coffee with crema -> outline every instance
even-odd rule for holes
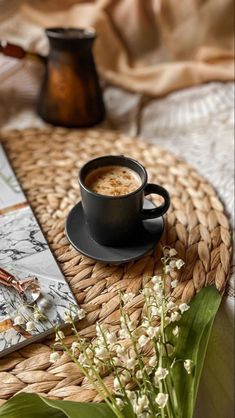
[[[114,165],[99,167],[88,174],[85,180],[85,186],[91,191],[102,195],[113,196],[120,196],[128,194],[135,191],[141,186],[142,182],[140,176],[133,170],[129,168],[124,166]]]

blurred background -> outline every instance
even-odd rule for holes
[[[44,29],[50,27],[95,28],[97,35],[93,51],[106,109],[106,117],[101,126],[124,131],[132,136],[139,135],[147,141],[159,144],[184,158],[212,183],[225,205],[228,216],[233,225],[234,169],[234,43],[234,5],[232,0],[110,0],[31,0],[27,1],[13,0],[0,0],[0,40],[19,45],[26,50],[44,55],[48,55],[48,41]],[[227,291],[227,296],[217,318],[210,344],[202,379],[195,417],[218,418],[229,418],[233,416],[234,373],[233,368],[233,331],[234,287],[231,279]],[[37,114],[36,103],[46,66],[39,60],[28,57],[17,59],[0,54],[0,130],[40,127],[47,125]]]

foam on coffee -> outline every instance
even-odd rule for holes
[[[128,194],[136,190],[141,186],[142,182],[140,176],[133,170],[129,168],[124,166],[114,165],[99,167],[88,174],[85,180],[85,186],[90,190],[94,192],[102,195],[113,196],[120,196]]]

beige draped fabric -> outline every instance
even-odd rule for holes
[[[37,0],[32,2],[19,2],[18,9],[12,18],[8,16],[7,21],[0,23],[0,39],[4,37],[36,50],[41,51],[45,48],[46,40],[42,28],[54,26],[86,27],[93,26],[97,30],[98,36],[94,48],[95,58],[101,77],[109,83],[117,85],[125,89],[154,96],[159,96],[181,88],[206,82],[212,80],[232,80],[234,76],[233,59],[233,0],[101,0],[59,1],[53,0],[41,1]]]

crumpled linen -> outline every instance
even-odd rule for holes
[[[95,27],[98,35],[94,48],[95,58],[100,75],[108,84],[112,84],[134,92],[155,96],[161,96],[175,90],[213,80],[225,81],[234,79],[233,52],[233,0],[227,0],[144,0],[77,0],[43,1],[37,0],[33,2],[27,1],[20,2],[0,25],[0,39],[4,38],[18,43],[25,47],[45,53],[47,43],[43,28],[57,26],[66,27]],[[4,4],[6,12],[9,1],[1,0]]]

